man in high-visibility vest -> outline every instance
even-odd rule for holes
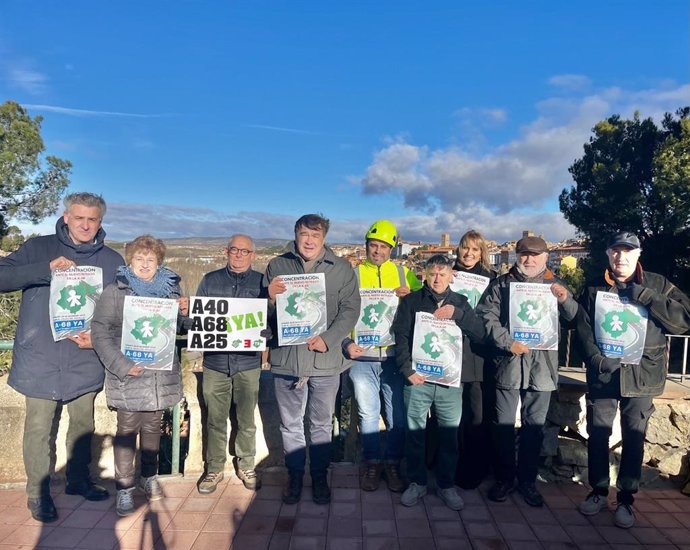
[[[378,487],[383,472],[389,489],[394,492],[402,492],[406,486],[400,476],[399,464],[404,454],[404,437],[405,415],[403,392],[405,381],[396,364],[394,346],[372,345],[371,338],[358,338],[355,333],[355,340],[348,338],[342,343],[345,354],[354,361],[349,373],[352,382],[359,415],[359,429],[362,437],[364,468],[360,484],[362,490],[375,491]],[[405,267],[395,264],[390,259],[392,248],[398,244],[398,235],[395,225],[387,220],[378,220],[372,224],[366,235],[366,260],[355,269],[360,289],[378,288],[393,289],[397,297],[401,298],[422,286],[416,275]],[[385,450],[381,453],[379,422],[382,412],[386,429]],[[367,302],[363,299],[360,319],[364,316]]]

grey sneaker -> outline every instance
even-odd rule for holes
[[[583,515],[590,516],[595,515],[607,507],[607,498],[608,497],[591,492],[584,501],[580,503],[579,510]]]
[[[130,515],[135,511],[134,499],[133,495],[135,490],[135,487],[127,489],[122,489],[117,491],[116,504],[116,512],[118,516],[123,517]]]
[[[404,492],[401,496],[400,502],[405,506],[410,507],[416,505],[421,498],[427,494],[427,485],[420,485],[416,483],[412,482]]]
[[[211,494],[217,489],[217,485],[223,480],[224,476],[224,472],[208,472],[201,480],[198,486],[198,492],[201,494]]]
[[[631,505],[619,503],[614,514],[614,522],[616,526],[622,528],[626,529],[630,528],[634,525],[635,521],[635,517],[633,509]]]
[[[139,488],[144,492],[146,496],[149,501],[154,501],[162,499],[164,495],[156,475],[148,477],[141,477],[139,483]]]
[[[257,472],[253,469],[245,469],[247,470],[237,469],[237,476],[242,482],[245,488],[249,490],[256,491],[261,488],[261,480],[258,476]]]
[[[438,489],[437,494],[441,499],[450,509],[458,511],[463,509],[464,505],[464,502],[462,498],[458,493],[455,487],[449,487],[451,488]]]

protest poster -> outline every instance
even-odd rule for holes
[[[59,341],[78,334],[83,331],[89,331],[96,304],[103,290],[103,283],[102,268],[93,266],[79,266],[63,270],[54,270],[51,276],[49,310],[49,314],[52,333],[54,341]]]
[[[639,364],[643,353],[646,336],[648,315],[645,307],[641,305],[632,303],[628,300],[620,297],[616,293],[597,292],[595,303],[594,326],[595,338],[603,356],[621,359],[621,362],[628,364]]]
[[[395,344],[391,328],[392,324],[399,301],[394,289],[378,288],[360,289],[361,304],[360,315],[354,329],[354,340],[357,345],[367,349],[382,346],[390,346]]]
[[[488,277],[466,272],[459,271],[454,273],[454,278],[450,285],[451,290],[466,297],[471,308],[475,309],[477,304],[490,282]]]
[[[279,346],[305,344],[308,339],[324,332],[327,328],[326,296],[325,275],[321,273],[312,273],[308,274],[281,275],[280,278],[286,286],[286,291],[276,295],[277,325]]]
[[[178,309],[178,302],[173,299],[142,297],[129,295],[125,296],[123,318],[121,348],[121,352],[138,366],[154,370],[172,370],[174,359]]]
[[[431,313],[417,312],[415,316],[415,326],[413,338],[412,357],[412,366],[415,372],[425,377],[427,382],[454,387],[460,387],[462,363],[462,331],[453,320],[436,319]]]
[[[267,300],[262,298],[231,298],[190,296],[189,315],[192,323],[188,333],[187,342],[187,350],[225,352],[238,351],[264,351],[266,347],[266,340],[260,333],[266,328],[267,310]]]
[[[549,284],[510,282],[509,318],[511,335],[514,340],[523,343],[530,349],[543,350],[558,350],[559,331],[558,306],[556,298],[552,293]]]

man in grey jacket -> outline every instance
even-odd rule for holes
[[[289,245],[289,251],[271,260],[267,267],[264,280],[269,296],[269,318],[276,334],[276,296],[286,291],[286,285],[281,279],[282,275],[321,273],[325,275],[326,297],[326,330],[309,338],[305,344],[278,346],[277,340],[272,341],[270,347],[270,361],[273,374],[276,398],[281,418],[281,431],[289,481],[283,493],[283,502],[290,504],[300,501],[306,460],[305,415],[309,421],[309,453],[313,501],[319,504],[330,503],[330,491],[327,481],[327,469],[330,463],[333,412],[341,374],[350,364],[341,351],[341,343],[354,327],[359,313],[360,299],[356,278],[349,262],[337,256],[324,244],[330,221],[317,214],[306,214],[295,223],[295,241]]]
[[[100,227],[107,206],[101,197],[90,193],[74,193],[64,198],[65,212],[57,222],[55,234],[30,239],[17,251],[0,261],[0,292],[23,290],[13,354],[13,362],[8,383],[26,398],[26,417],[23,436],[23,451],[27,480],[28,507],[36,521],[49,522],[57,520],[57,512],[50,494],[51,427],[62,404],[67,408],[70,420],[67,435],[66,493],[80,495],[89,500],[103,500],[109,497],[107,490],[89,480],[90,449],[94,426],[94,396],[103,387],[104,369],[92,347],[90,332],[83,332],[72,338],[54,342],[50,325],[49,308],[51,274],[55,270],[64,270],[76,266],[96,266],[102,268],[103,287],[115,281],[115,272],[124,262],[118,253],[104,245],[105,231]]]
[[[496,451],[495,482],[488,495],[490,500],[502,503],[513,489],[516,475],[518,480],[518,490],[528,505],[543,506],[543,499],[535,485],[544,424],[550,401],[551,392],[556,389],[558,377],[558,350],[529,349],[524,340],[540,333],[527,331],[511,331],[510,320],[511,295],[519,283],[547,284],[557,301],[559,317],[571,322],[577,315],[578,305],[571,294],[546,266],[548,251],[546,243],[541,237],[528,236],[521,239],[516,245],[517,261],[508,273],[493,280],[485,292],[476,309],[477,314],[484,319],[487,331],[487,341],[496,348],[497,365],[496,374],[496,417],[494,421],[494,443]],[[517,467],[515,453],[515,421],[519,398],[522,402],[520,434]],[[558,332],[558,322],[552,329]]]

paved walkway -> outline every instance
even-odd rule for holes
[[[576,511],[576,504],[586,495],[586,489],[577,485],[539,484],[548,505],[540,509],[530,508],[515,494],[505,503],[498,504],[487,501],[485,485],[477,491],[462,492],[466,507],[459,513],[448,510],[435,495],[425,497],[423,505],[407,508],[399,505],[399,497],[384,489],[371,493],[358,490],[358,470],[351,465],[337,464],[332,471],[333,502],[328,506],[318,506],[311,501],[309,487],[305,488],[302,502],[297,505],[283,505],[280,496],[284,473],[271,471],[264,476],[264,487],[256,494],[246,491],[236,478],[223,482],[214,495],[202,496],[195,491],[195,479],[165,479],[162,484],[167,498],[149,506],[139,494],[137,513],[127,518],[118,518],[114,510],[114,498],[96,504],[62,493],[55,497],[60,516],[57,523],[42,525],[32,520],[26,507],[23,489],[0,490],[0,550],[40,548],[110,550],[258,550],[356,550],[571,549],[690,549],[690,499],[677,491],[656,489],[642,491],[636,502],[637,522],[635,528],[624,530],[614,527],[611,511],[587,519]]]

